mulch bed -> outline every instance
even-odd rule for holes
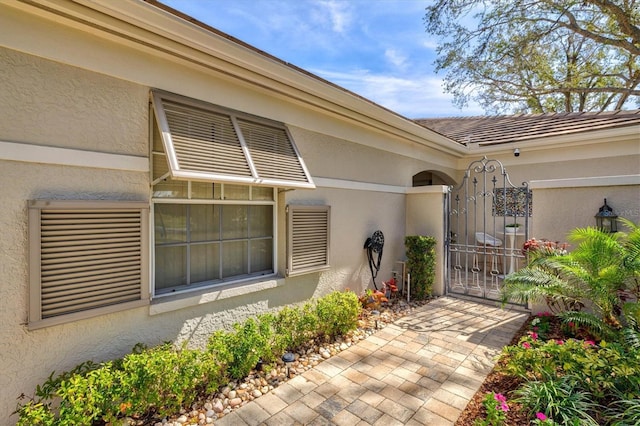
[[[511,392],[517,389],[522,382],[521,379],[506,375],[497,371],[498,367],[504,361],[499,361],[485,380],[459,417],[454,426],[473,426],[477,419],[485,419],[486,413],[482,402],[486,394],[491,392],[500,393],[506,396],[508,401],[510,398]],[[530,424],[530,416],[520,405],[509,401],[509,408],[505,423],[506,426],[518,426]],[[567,336],[563,333],[560,321],[555,317],[551,322],[550,330],[546,334],[546,339],[566,339]],[[530,323],[536,317],[531,315],[516,334],[509,345],[516,345],[522,336],[526,335],[531,330]]]

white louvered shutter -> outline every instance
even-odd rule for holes
[[[330,261],[329,257],[330,229],[330,206],[306,206],[288,205],[287,210],[288,231],[287,254],[287,275],[291,276],[324,270],[329,268]]]
[[[203,102],[160,91],[155,89],[152,93],[154,111],[160,132],[171,175],[174,179],[237,183],[278,187],[316,188],[290,134],[284,124],[230,110]]]

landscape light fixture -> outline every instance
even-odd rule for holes
[[[292,352],[288,352],[282,355],[282,359],[284,362],[286,366],[287,370],[287,377],[289,380],[290,376],[290,369],[291,365],[295,360],[295,356]]]

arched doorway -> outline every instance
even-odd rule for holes
[[[438,171],[432,170],[427,170],[415,174],[412,178],[412,186],[414,187],[434,185],[441,185],[452,186],[457,183],[450,177],[444,173]]]

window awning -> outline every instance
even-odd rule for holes
[[[226,182],[279,187],[304,188],[316,188],[288,130],[284,124],[230,110],[200,101],[160,91],[152,90],[152,98],[155,115],[159,126],[171,176],[175,179]]]

